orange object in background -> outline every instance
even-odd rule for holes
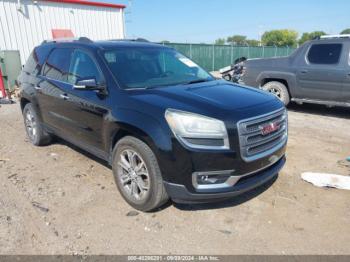
[[[68,38],[73,38],[74,36],[73,32],[69,29],[52,29],[52,35],[53,39]]]

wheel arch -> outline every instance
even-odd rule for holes
[[[21,97],[20,102],[21,111],[23,112],[25,106],[29,103],[30,103],[32,102],[28,99],[23,97]]]
[[[122,114],[123,118],[118,121],[115,121],[109,129],[110,130],[108,140],[109,138],[108,147],[109,145],[110,159],[109,157],[110,164],[113,159],[113,151],[116,145],[122,138],[127,136],[131,136],[135,137],[143,142],[150,147],[158,159],[161,157],[160,151],[170,151],[172,146],[170,132],[169,134],[167,129],[166,131],[159,121],[148,115],[143,113],[132,111],[127,110]]]
[[[262,72],[258,77],[257,81],[261,87],[269,82],[270,82],[274,81],[279,82],[285,85],[289,94],[290,98],[294,97],[296,82],[296,78],[295,74],[286,72],[280,72],[271,71],[267,72]]]
[[[112,134],[110,146],[110,152],[114,152],[113,151],[117,143],[123,138],[127,136],[132,136],[140,140],[145,143],[154,150],[155,146],[154,143],[149,135],[139,128],[135,126],[129,125],[131,124],[122,123],[118,123],[119,129]]]

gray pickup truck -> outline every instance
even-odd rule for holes
[[[246,61],[242,80],[245,85],[250,86],[257,87],[272,93],[279,97],[287,106],[291,100],[300,104],[305,103],[310,103],[323,104],[329,106],[343,106],[350,107],[350,35],[336,35],[334,36],[324,36],[319,39],[310,41],[301,46],[293,53],[287,57],[263,59],[251,59]]]

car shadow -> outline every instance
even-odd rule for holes
[[[111,167],[108,162],[100,158],[99,158],[92,154],[78,147],[73,144],[58,137],[55,137],[55,139],[54,143],[66,146],[77,152],[94,161],[110,169],[111,169]]]
[[[275,176],[275,177],[264,184],[250,191],[244,193],[240,195],[233,197],[229,199],[216,202],[209,203],[189,204],[185,204],[173,203],[173,206],[178,209],[184,211],[194,211],[205,210],[220,209],[232,207],[240,205],[258,196],[264,192],[268,189],[274,184],[278,177],[279,176]]]
[[[330,108],[324,105],[312,104],[304,104],[300,105],[295,103],[291,103],[288,107],[288,110],[293,112],[304,113],[315,115],[320,115],[330,117],[341,118],[346,119],[350,119],[350,108],[342,107],[334,107]]]
[[[219,209],[237,206],[250,200],[256,197],[264,192],[272,186],[276,181],[278,176],[276,176],[264,184],[252,190],[242,194],[229,199],[209,203],[187,204],[181,204],[169,201],[162,206],[149,213],[154,213],[162,211],[172,206],[180,210],[185,211],[194,211],[215,209]],[[64,145],[92,160],[102,165],[111,170],[111,166],[109,165],[107,161],[103,160],[84,150],[60,138],[56,137],[54,143]]]

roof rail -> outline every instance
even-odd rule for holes
[[[151,42],[146,39],[142,38],[137,38],[135,39],[112,39],[108,41],[126,41],[141,42]]]
[[[338,35],[326,35],[320,36],[320,39],[325,39],[340,38],[350,38],[350,34],[342,34]]]
[[[78,38],[61,38],[49,40],[45,40],[40,44],[52,43],[69,42],[77,42],[88,43],[92,43],[94,42],[90,39],[86,37],[80,37]]]

